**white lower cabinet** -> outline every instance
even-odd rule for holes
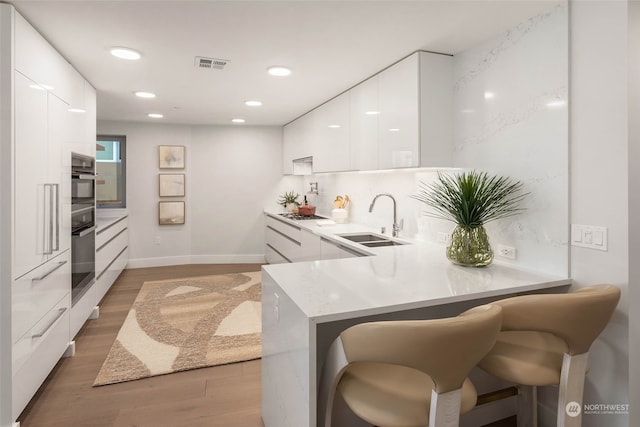
[[[312,233],[299,227],[266,215],[266,226],[265,239],[266,243],[265,252],[266,261],[271,264],[314,260],[319,258],[320,246],[320,238]]]
[[[322,238],[320,244],[320,259],[323,260],[332,259],[349,258],[365,256],[369,256],[367,254],[361,253],[355,250],[337,243],[331,241],[327,239]]]
[[[266,214],[266,242],[265,255],[266,261],[270,264],[284,263],[289,262],[311,261],[325,259],[333,259],[354,257],[361,256],[368,256],[369,254],[360,252],[351,248],[321,237],[305,229],[288,223],[270,216]]]
[[[95,260],[96,280],[86,292],[72,307],[70,322],[70,336],[74,338],[86,321],[92,314],[95,308],[127,265],[128,259],[128,216],[123,216],[103,227],[99,227],[96,233],[96,253]]]
[[[69,320],[71,304],[70,289],[71,272],[70,251],[67,251],[12,283],[12,338],[13,342],[12,361],[12,371],[13,403],[12,414],[15,419],[21,412],[66,350],[70,341],[69,330]]]

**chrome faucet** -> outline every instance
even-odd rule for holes
[[[382,196],[386,196],[392,199],[393,203],[393,226],[392,237],[398,237],[399,232],[401,228],[397,221],[397,213],[396,200],[391,194],[387,193],[382,193],[375,196],[370,205],[369,210],[370,214],[373,210],[374,206],[377,199]]]

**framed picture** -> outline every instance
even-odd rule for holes
[[[185,174],[159,174],[159,197],[181,197],[185,196]]]
[[[185,224],[185,202],[181,201],[177,202],[174,201],[170,202],[159,202],[159,225],[178,225]]]
[[[185,146],[164,146],[160,145],[159,148],[159,168],[164,169],[181,169],[185,167]]]

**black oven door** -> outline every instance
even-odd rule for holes
[[[72,303],[76,302],[90,286],[95,278],[95,233],[96,225],[89,226],[72,231]]]

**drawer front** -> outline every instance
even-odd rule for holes
[[[99,304],[102,299],[118,277],[125,268],[127,264],[129,256],[128,248],[123,250],[113,262],[98,278],[94,286],[96,294],[96,304]]]
[[[293,240],[289,237],[274,229],[267,227],[266,232],[266,244],[269,245],[283,256],[289,260],[295,259],[301,250],[301,244],[297,241]]]
[[[107,227],[103,229],[99,228],[96,232],[96,249],[99,249],[112,239],[122,231],[128,227],[128,217],[124,217],[116,222],[111,224]]]
[[[38,323],[13,345],[13,419],[16,419],[66,350],[69,342],[69,325],[71,300],[68,292]]]
[[[116,235],[109,241],[105,244],[101,246],[97,246],[95,263],[96,271],[96,277],[102,275],[107,268],[116,258],[124,248],[128,247],[128,229],[121,229],[120,233]]]
[[[60,299],[71,291],[71,272],[70,251],[67,251],[28,274],[13,282],[12,289],[12,338],[14,343],[44,317]]]
[[[272,264],[284,263],[291,262],[285,258],[274,248],[269,244],[266,244],[265,249],[265,258],[267,262],[267,263]]]
[[[301,242],[301,228],[289,224],[269,216],[266,216],[266,225],[267,229],[275,230],[285,235],[298,243]]]
[[[321,257],[322,260],[331,259],[351,258],[355,257],[368,256],[367,254],[358,252],[354,249],[343,246],[332,242],[323,238],[320,243],[320,247]]]

